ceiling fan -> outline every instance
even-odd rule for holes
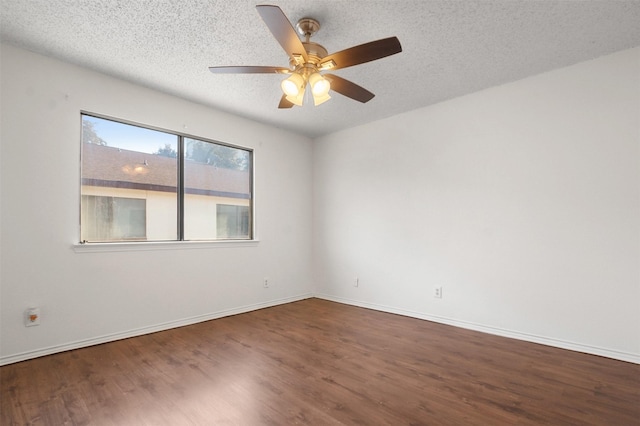
[[[402,48],[396,36],[378,40],[352,47],[329,55],[326,49],[319,44],[310,41],[310,37],[320,29],[319,22],[311,18],[303,18],[298,21],[295,29],[279,7],[271,5],[257,5],[256,9],[267,26],[289,57],[290,67],[258,66],[215,66],[209,68],[212,73],[274,73],[291,75],[280,83],[284,93],[277,108],[290,108],[295,105],[302,106],[306,87],[309,85],[316,106],[330,99],[329,91],[332,90],[357,101],[365,103],[372,99],[375,95],[362,87],[348,80],[327,72],[356,65],[379,59],[401,52]],[[297,33],[305,37],[303,42]]]

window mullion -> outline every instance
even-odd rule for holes
[[[183,136],[178,136],[178,166],[177,205],[178,210],[177,213],[177,219],[178,241],[184,241],[184,193],[185,195],[184,186],[184,171],[185,145]]]

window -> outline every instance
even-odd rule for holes
[[[252,154],[250,150],[110,120],[82,113],[81,242],[168,241],[239,239],[252,239],[251,213],[252,209]]]

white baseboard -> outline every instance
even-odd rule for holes
[[[640,355],[550,338],[458,320],[442,317],[381,305],[363,302],[324,294],[306,294],[298,296],[249,305],[150,326],[73,342],[7,356],[0,357],[0,366],[27,360],[47,355],[152,333],[243,313],[315,297],[336,302],[435,322],[486,333],[571,350],[610,358],[633,363],[640,364]]]
[[[640,355],[587,345],[541,336],[488,326],[480,324],[442,317],[381,305],[364,302],[323,294],[315,294],[314,297],[345,304],[416,318],[486,333],[545,345],[614,359],[637,364],[640,364]]]
[[[306,299],[313,297],[312,293],[297,296],[254,304],[197,316],[145,327],[135,329],[72,342],[17,354],[0,357],[0,366],[14,363],[52,354],[110,342],[137,336],[148,334],[194,324],[220,318],[244,313]]]

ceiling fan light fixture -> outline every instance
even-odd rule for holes
[[[330,82],[318,73],[314,71],[309,77],[309,82],[315,99],[316,96],[323,97],[327,95],[330,89]]]
[[[301,106],[303,105],[305,90],[304,84],[300,89],[296,95],[287,95],[286,98],[289,102],[293,103],[294,105]]]
[[[305,80],[300,74],[294,73],[288,78],[282,81],[281,86],[284,93],[288,97],[296,97],[302,92],[303,94],[304,90]]]
[[[320,95],[313,94],[314,104],[316,106],[317,106],[331,99],[331,97],[327,92],[326,94]]]

